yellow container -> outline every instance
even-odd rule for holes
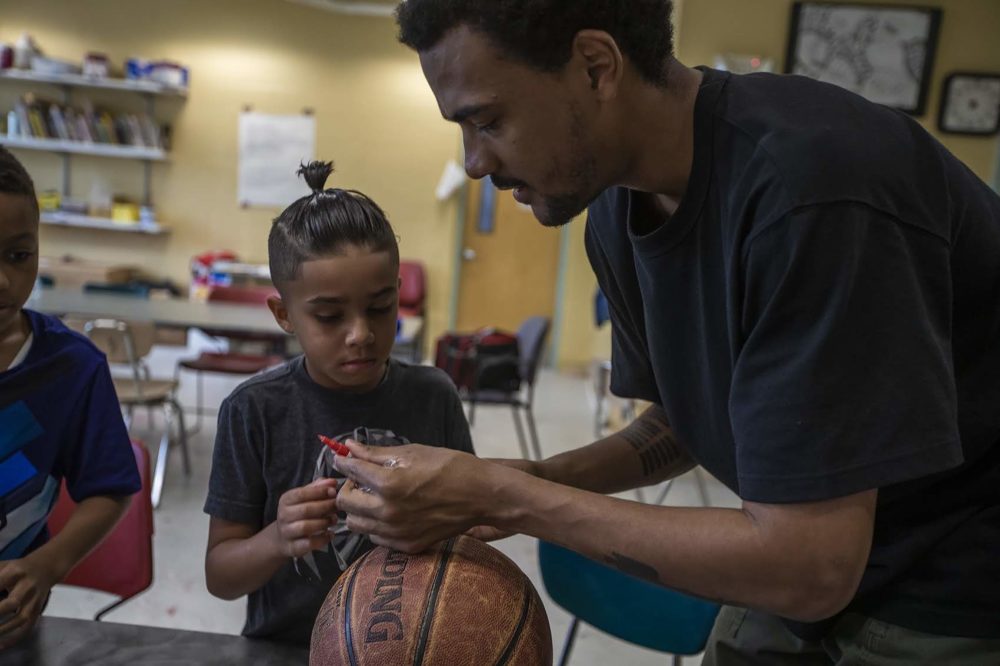
[[[61,196],[58,191],[50,190],[40,192],[37,196],[39,209],[45,211],[52,211],[59,210],[61,203]]]
[[[139,207],[134,203],[115,202],[112,207],[112,213],[111,218],[113,222],[121,224],[136,224],[139,220]]]

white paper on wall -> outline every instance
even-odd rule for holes
[[[249,111],[240,114],[239,121],[238,201],[241,205],[284,208],[300,197],[310,192],[304,180],[296,175],[299,165],[314,160],[316,128],[315,117],[311,115],[274,115]]]

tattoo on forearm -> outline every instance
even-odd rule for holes
[[[660,583],[660,579],[656,569],[651,566],[628,557],[620,553],[613,551],[606,559],[607,563],[622,572],[655,583]]]
[[[685,451],[677,442],[664,416],[655,414],[647,416],[648,411],[619,433],[638,453],[642,466],[644,477],[650,477],[658,472],[675,464],[685,457]]]

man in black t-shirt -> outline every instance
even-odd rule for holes
[[[563,544],[593,558],[673,588],[725,602],[708,648],[705,663],[906,663],[920,658],[942,664],[1000,662],[1000,198],[910,118],[835,87],[795,76],[739,75],[685,67],[672,57],[668,1],[408,0],[399,10],[402,41],[415,49],[444,117],[462,127],[468,175],[508,188],[547,226],[562,225],[589,206],[587,252],[610,306],[613,324],[612,391],[654,403],[632,426],[604,440],[541,462],[491,463],[415,446],[381,450],[355,446],[355,458],[336,461],[339,468],[371,493],[343,491],[337,500],[353,529],[373,534],[373,541],[412,551],[476,525],[482,537],[518,531]],[[686,471],[700,463],[743,499],[740,510],[649,507],[601,495],[658,482]],[[400,463],[389,470],[378,465],[389,454]]]

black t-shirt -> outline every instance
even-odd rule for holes
[[[355,394],[325,388],[311,380],[301,356],[277,368],[245,381],[223,402],[220,411],[205,513],[220,519],[263,528],[276,520],[280,497],[290,489],[306,485],[328,470],[326,448],[317,440],[317,434],[382,443],[360,433],[392,434],[392,441],[403,440],[473,453],[473,445],[461,402],[452,381],[439,369],[391,361],[384,381],[369,393]],[[248,594],[244,636],[268,638],[308,646],[316,614],[345,566],[371,548],[371,543],[339,528],[331,545],[295,561],[289,560],[260,588]]]
[[[609,189],[590,206],[586,238],[589,257],[610,305],[613,324],[612,391],[662,404],[679,438],[699,463],[745,500],[769,503],[815,502],[878,487],[877,515],[869,564],[851,609],[900,625],[935,634],[1000,637],[1000,283],[1000,198],[909,117],[827,84],[793,76],[728,74],[706,69],[696,104],[693,171],[680,207],[665,224],[651,226],[649,195],[622,188]],[[814,639],[830,624],[790,624],[795,632]]]

